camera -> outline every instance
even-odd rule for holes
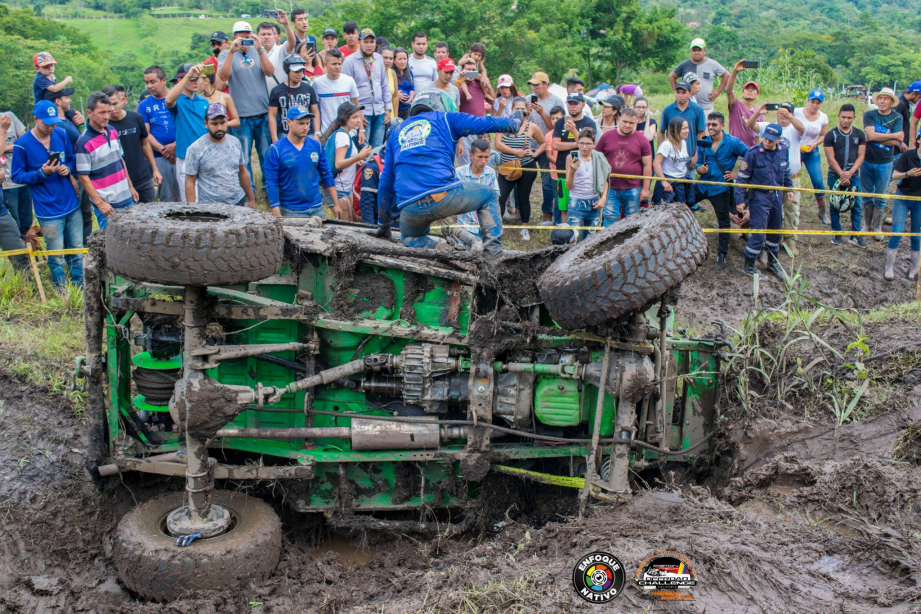
[[[280,17],[280,12],[277,10],[269,9],[265,9],[263,12],[264,17],[268,18],[277,19]]]
[[[765,107],[767,111],[776,111],[779,109],[780,105],[779,103],[766,103]]]
[[[245,46],[250,47],[254,46],[255,42],[254,39],[242,39],[241,41],[241,45]]]

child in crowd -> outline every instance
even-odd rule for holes
[[[570,201],[568,208],[568,219],[575,228],[586,226],[597,226],[599,216],[606,203],[608,192],[608,178],[611,168],[604,154],[595,150],[595,130],[589,127],[580,130],[577,142],[577,151],[566,152],[566,175],[565,184],[569,191]],[[590,232],[583,229],[579,240],[583,240]]]
[[[54,73],[56,62],[51,54],[45,51],[36,53],[33,57],[33,64],[37,71],[33,81],[33,92],[34,102],[37,103],[43,100],[45,91],[58,92],[70,85],[73,80],[71,76],[67,76],[60,82],[56,82]]]
[[[566,161],[558,160],[558,152],[552,146],[553,129],[551,128],[545,135],[545,139],[548,145],[546,152],[550,164],[551,176],[557,187],[558,204],[561,215],[561,221],[565,223],[567,220],[567,213],[569,196],[569,192],[566,186],[566,181],[565,176],[559,176],[557,162],[564,166]],[[555,126],[557,120],[565,117],[565,112],[562,106],[557,105],[552,108],[549,114],[551,119],[551,126]]]

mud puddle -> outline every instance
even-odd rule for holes
[[[374,558],[387,556],[386,552],[372,550],[355,545],[348,537],[338,534],[332,534],[321,544],[314,549],[311,554],[317,559],[325,559],[329,555],[337,555],[343,567],[353,570],[368,563]]]

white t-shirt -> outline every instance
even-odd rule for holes
[[[431,87],[437,78],[437,62],[429,56],[425,56],[421,59],[416,59],[412,53],[409,53],[408,63],[413,79],[415,92],[420,92]]]
[[[794,114],[795,118],[802,122],[805,128],[805,132],[802,136],[802,145],[811,145],[817,142],[819,134],[824,126],[828,125],[829,121],[825,113],[820,111],[819,116],[815,121],[808,120],[805,115],[802,108],[796,108]]]
[[[265,77],[268,92],[271,92],[274,87],[285,82],[287,77],[283,67],[283,63],[288,54],[286,53],[284,44],[275,44],[271,51],[267,52],[267,56],[275,68],[274,77]]]
[[[787,146],[789,150],[788,160],[790,168],[791,176],[799,173],[801,169],[801,153],[800,146],[802,142],[802,136],[791,123],[786,126],[781,126],[782,130],[782,137],[780,142]],[[758,135],[762,134],[769,122],[757,122],[758,130]]]
[[[335,179],[336,188],[340,191],[350,191],[351,193],[358,165],[356,163],[343,170]],[[337,150],[341,148],[346,148],[346,157],[348,157],[348,148],[351,142],[351,137],[344,132],[339,131],[335,135],[335,147]],[[356,152],[354,147],[352,147],[352,157]],[[334,165],[335,161],[331,161],[331,166]]]
[[[661,154],[664,158],[662,165],[662,171],[666,177],[675,178],[683,178],[687,175],[690,156],[688,152],[686,140],[682,139],[680,151],[676,149],[674,145],[667,139],[660,143],[656,153]]]
[[[327,75],[321,76],[314,80],[313,87],[319,100],[320,120],[320,132],[324,132],[337,116],[337,110],[343,103],[348,102],[352,99],[358,99],[358,92],[357,85],[352,77],[340,74],[338,79],[331,81]]]
[[[587,160],[580,160],[580,165],[575,171],[573,177],[573,186],[570,192],[570,198],[583,199],[592,199],[599,195],[595,192],[594,169],[593,159]]]

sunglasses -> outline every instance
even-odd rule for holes
[[[706,122],[706,126],[708,126],[717,127],[721,125],[719,122]]]
[[[195,82],[199,81],[199,77],[195,77],[193,78],[189,78],[188,81],[191,82]]]

